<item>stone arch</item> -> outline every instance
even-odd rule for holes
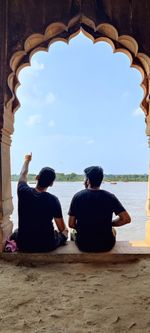
[[[143,99],[141,102],[141,107],[145,114],[147,123],[147,135],[150,135],[150,122],[149,109],[150,95],[149,97],[150,89],[150,57],[144,53],[139,52],[138,42],[130,35],[120,35],[115,27],[108,23],[101,23],[96,26],[94,22],[85,16],[78,16],[70,20],[68,24],[66,24],[59,22],[52,23],[46,28],[44,33],[38,33],[29,35],[25,40],[23,48],[12,55],[9,64],[10,66],[7,79],[8,86],[6,99],[5,100],[3,120],[4,118],[3,129],[2,129],[5,142],[5,147],[3,153],[4,165],[7,164],[8,168],[5,176],[5,180],[9,174],[9,178],[4,189],[7,196],[5,200],[6,202],[6,208],[4,207],[4,211],[3,224],[0,228],[0,246],[2,241],[2,232],[3,234],[3,243],[12,230],[12,222],[11,224],[8,217],[12,211],[12,203],[10,183],[10,165],[9,149],[11,141],[9,135],[13,133],[14,115],[20,105],[16,95],[16,91],[19,84],[18,74],[23,67],[30,65],[30,59],[34,53],[40,50],[48,51],[49,46],[56,41],[63,41],[67,43],[81,31],[95,43],[102,41],[109,43],[112,47],[114,52],[123,52],[130,58],[131,67],[134,67],[140,71],[142,75],[142,80],[141,85],[144,91]],[[5,168],[3,165],[3,169],[5,172]],[[5,223],[5,215],[7,220]],[[6,156],[6,162],[4,156]]]
[[[113,25],[106,23],[102,23],[95,27],[95,23],[87,18],[83,18],[82,23],[77,25],[72,19],[67,26],[60,22],[50,24],[46,29],[43,34],[33,34],[26,39],[24,45],[24,49],[20,51],[14,53],[10,60],[10,73],[8,77],[8,81],[9,91],[8,99],[6,103],[6,108],[10,109],[14,113],[18,109],[20,105],[16,95],[16,91],[19,84],[18,75],[21,69],[26,66],[30,66],[30,60],[33,54],[40,50],[48,51],[50,45],[57,41],[63,41],[67,43],[75,36],[81,31],[89,38],[95,43],[102,41],[109,43],[112,47],[114,52],[121,52],[125,54],[129,57],[130,61],[130,66],[135,68],[139,70],[142,76],[141,88],[142,87],[144,91],[143,101],[142,99],[141,103],[141,107],[147,117],[149,113],[149,88],[150,66],[150,60],[149,56],[143,53],[138,52],[138,45],[135,39],[128,35],[119,35],[117,30]]]

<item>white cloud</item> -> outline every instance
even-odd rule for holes
[[[93,139],[89,139],[89,141],[88,139],[86,143],[89,145],[94,143],[96,141]]]
[[[37,114],[33,115],[30,115],[27,120],[26,123],[27,126],[32,126],[40,123],[41,121],[41,115]]]
[[[44,69],[44,64],[43,63],[39,63],[37,60],[33,60],[31,63],[32,69],[36,71],[39,71]]]
[[[144,113],[140,107],[136,109],[133,111],[133,116],[135,117],[144,116]]]
[[[52,120],[50,120],[48,124],[48,126],[52,128],[53,127],[55,126],[55,122]]]
[[[51,92],[49,92],[46,97],[46,104],[50,104],[54,103],[54,102],[56,99],[55,95]]]

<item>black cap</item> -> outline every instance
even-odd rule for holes
[[[92,176],[93,178],[93,176],[97,178],[98,177],[100,177],[101,178],[103,174],[103,169],[99,166],[93,166],[86,168],[84,171],[88,179],[89,178]]]

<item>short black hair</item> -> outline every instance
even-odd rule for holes
[[[84,171],[84,172],[86,176],[86,178],[88,178],[90,182],[91,187],[99,187],[101,184],[104,176],[103,169],[99,166],[90,166],[92,167],[87,167]]]
[[[38,186],[44,188],[45,188],[51,185],[54,180],[55,180],[56,176],[55,170],[49,167],[44,167],[44,169],[43,167],[39,173],[38,178],[39,176],[38,181]]]

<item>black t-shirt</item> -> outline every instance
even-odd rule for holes
[[[68,214],[71,216],[75,216],[77,221],[77,236],[76,241],[79,248],[84,251],[105,251],[109,250],[114,246],[115,242],[115,238],[112,233],[112,216],[114,212],[117,215],[125,210],[125,209],[120,202],[114,195],[107,191],[103,190],[97,190],[85,189],[75,194],[72,200]]]
[[[44,252],[49,251],[55,248],[54,228],[52,221],[53,218],[62,218],[62,212],[60,203],[57,197],[47,192],[38,192],[33,188],[29,187],[24,181],[18,183],[18,215],[19,219],[18,224],[18,240],[17,242],[19,250],[31,252]]]

